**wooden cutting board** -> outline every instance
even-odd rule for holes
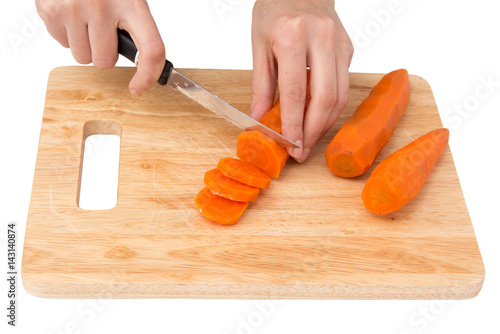
[[[23,283],[28,292],[38,296],[62,298],[294,298],[337,299],[456,299],[473,297],[480,291],[484,277],[484,267],[449,148],[445,150],[420,194],[401,211],[384,216],[373,215],[363,207],[360,192],[371,171],[356,179],[345,179],[332,175],[327,168],[323,152],[329,141],[382,76],[377,74],[351,73],[350,101],[335,126],[317,145],[306,162],[300,165],[290,159],[281,176],[262,192],[236,225],[224,226],[213,223],[202,216],[193,204],[194,197],[203,186],[204,172],[215,167],[219,158],[235,156],[236,140],[240,130],[172,89],[158,85],[140,97],[130,95],[127,88],[135,68],[123,68],[101,71],[91,67],[62,67],[54,70],[49,78],[25,240],[22,268]],[[85,137],[95,133],[121,134],[118,200],[116,208],[104,211],[81,210],[77,204],[82,146]],[[393,136],[374,164],[424,133],[442,126],[431,89],[424,79],[411,75],[411,101]],[[243,111],[248,112],[251,95],[251,71],[183,69],[179,70]]]

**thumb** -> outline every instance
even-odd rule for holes
[[[142,94],[153,86],[159,78],[165,65],[165,48],[159,32],[153,19],[148,11],[142,19],[132,26],[128,27],[124,27],[130,34],[139,51],[139,55],[137,67],[137,71],[131,80],[129,85],[129,89],[132,94]]]

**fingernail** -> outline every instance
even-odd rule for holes
[[[133,87],[129,86],[129,90],[131,94],[136,95],[138,95],[138,91],[136,87]]]
[[[310,153],[311,150],[309,149],[303,149],[302,153],[300,157],[296,159],[297,161],[297,162],[301,163],[305,161]]]
[[[144,87],[139,85],[133,84],[135,85],[129,85],[129,91],[134,95],[142,95],[145,91]]]
[[[299,159],[301,157],[303,149],[301,148],[293,148],[291,156],[295,158],[295,159]],[[303,141],[299,140],[295,142],[302,147],[302,142]]]

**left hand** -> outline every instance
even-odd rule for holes
[[[256,0],[253,12],[252,37],[254,72],[252,88],[251,117],[258,119],[271,108],[274,101],[277,83],[280,88],[282,134],[302,145],[304,149],[288,149],[291,156],[299,162],[304,161],[317,141],[331,128],[348,101],[349,77],[348,69],[353,55],[353,46],[335,10],[333,0]],[[311,99],[305,113],[307,86],[307,67],[310,67],[310,91]]]

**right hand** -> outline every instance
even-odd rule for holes
[[[48,32],[63,46],[71,49],[73,56],[78,63],[85,64],[93,63],[99,69],[113,68],[118,58],[117,47],[118,43],[117,28],[125,29],[130,34],[140,53],[140,60],[137,67],[137,71],[129,85],[130,92],[134,94],[141,94],[153,86],[161,75],[165,62],[165,48],[154,20],[151,14],[146,0],[36,0],[37,11],[46,24]]]

